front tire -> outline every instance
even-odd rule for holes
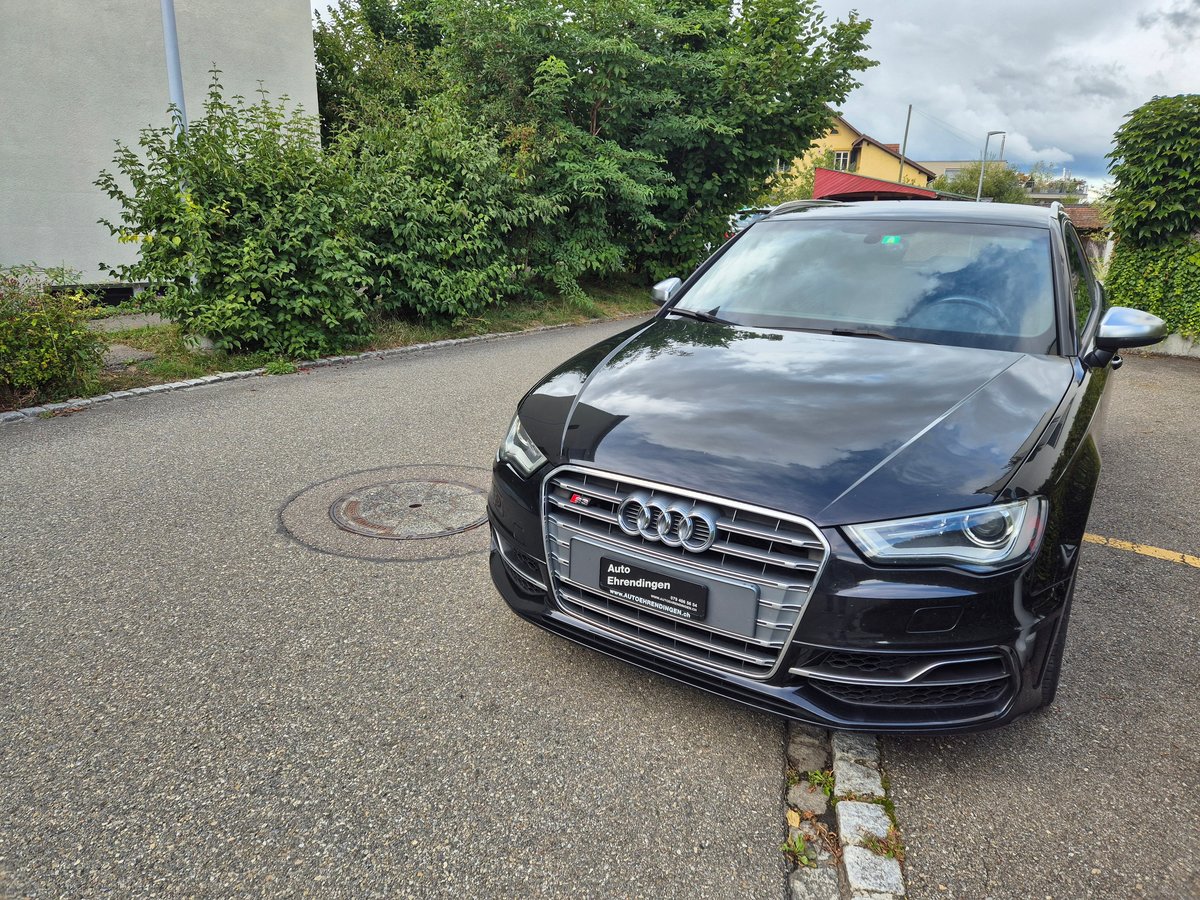
[[[1044,708],[1052,704],[1056,696],[1061,677],[1070,614],[1076,581],[1077,567],[1072,574],[1057,629],[1044,667],[1041,685],[1042,696],[1040,706]]]

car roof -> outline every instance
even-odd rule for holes
[[[916,200],[868,201],[823,204],[791,208],[785,203],[763,221],[784,221],[801,219],[882,219],[912,221],[975,222],[986,224],[1019,225],[1047,228],[1058,218],[1058,209],[1030,205],[999,203],[976,203],[955,201]]]

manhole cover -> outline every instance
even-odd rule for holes
[[[370,537],[397,540],[419,540],[450,536],[482,525],[486,520],[484,490],[458,481],[436,480],[402,480],[380,483],[352,491],[333,503],[328,513],[338,527],[354,533]]]
[[[378,468],[347,473],[320,481],[297,492],[279,509],[278,518],[279,531],[308,549],[337,556],[382,562],[422,561],[454,558],[487,552],[489,545],[488,529],[481,527],[486,521],[486,493],[490,485],[490,469],[432,464]]]

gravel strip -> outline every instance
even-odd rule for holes
[[[77,410],[100,403],[242,379],[267,374],[264,367],[244,371],[220,373],[193,379],[113,392],[88,398],[80,398],[0,413],[0,425]],[[584,322],[545,326],[519,331],[495,333],[416,344],[390,349],[367,351],[357,354],[321,358],[296,363],[298,370],[312,369],[365,360],[377,360],[466,344],[479,343],[609,321],[637,318],[650,315],[646,313],[633,313],[601,319],[588,320]]]

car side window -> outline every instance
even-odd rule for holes
[[[1070,274],[1070,286],[1076,321],[1076,335],[1081,339],[1093,310],[1096,291],[1094,277],[1075,229],[1068,225],[1063,229]]]

